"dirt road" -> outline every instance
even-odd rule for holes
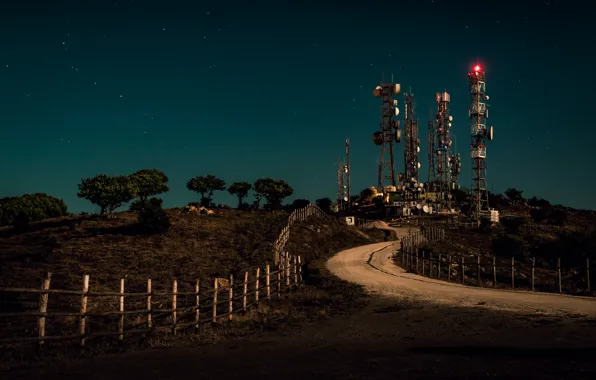
[[[391,242],[356,248],[344,251],[330,259],[327,265],[330,271],[344,280],[364,285],[369,292],[395,298],[430,302],[456,306],[481,306],[487,308],[526,313],[530,312],[534,313],[558,315],[574,314],[596,318],[596,299],[585,297],[575,297],[563,295],[477,288],[460,285],[432,279],[408,273],[393,264],[392,255],[397,249],[399,243]],[[406,231],[400,230],[398,235],[403,236]]]
[[[550,295],[537,295],[468,288],[440,283],[406,274],[394,266],[389,259],[392,243],[380,243],[341,252],[328,262],[328,268],[344,279],[362,283],[374,295],[358,312],[348,315],[334,315],[329,320],[280,331],[264,332],[259,336],[194,348],[157,350],[98,357],[66,365],[60,364],[48,368],[17,371],[1,377],[5,379],[82,379],[89,380],[110,379],[179,379],[190,376],[205,379],[226,379],[249,378],[284,380],[325,379],[470,379],[488,378],[527,379],[596,379],[595,347],[596,327],[592,300]],[[579,314],[593,316],[584,319]],[[546,314],[535,313],[538,308]]]

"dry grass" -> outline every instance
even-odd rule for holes
[[[43,272],[52,271],[52,288],[80,290],[83,274],[90,274],[90,291],[118,291],[120,278],[126,278],[126,292],[144,292],[148,278],[153,279],[153,291],[169,290],[172,279],[177,279],[180,291],[192,291],[197,278],[204,284],[213,277],[234,274],[235,278],[242,278],[244,271],[272,261],[272,245],[287,220],[287,213],[255,213],[232,210],[219,210],[216,216],[182,214],[180,209],[171,209],[166,211],[172,220],[172,228],[164,235],[151,236],[140,234],[135,227],[135,215],[121,212],[118,219],[108,220],[90,217],[71,217],[34,224],[29,231],[18,233],[8,230],[0,231],[0,286],[39,288]],[[97,338],[89,340],[83,355],[101,352],[116,352],[130,348],[182,346],[247,335],[258,332],[330,317],[334,313],[342,313],[357,305],[364,293],[360,287],[346,283],[327,274],[323,264],[328,257],[340,250],[381,240],[384,233],[372,230],[367,236],[354,228],[341,225],[334,217],[310,219],[293,227],[286,250],[303,258],[305,283],[297,290],[267,304],[261,303],[258,311],[252,311],[243,316],[235,316],[234,323],[203,327],[199,335],[183,331],[175,338],[167,332],[152,333],[147,337],[126,338],[126,349],[115,344],[115,338]],[[25,325],[28,331],[18,331],[21,336],[35,335],[35,318],[28,321],[0,320],[0,330],[9,338]],[[77,322],[76,317],[48,318],[48,335],[75,333]],[[4,294],[4,311],[31,310],[37,306],[37,296],[11,298]],[[49,310],[78,311],[78,297],[51,294]],[[53,349],[45,352],[50,357],[78,357],[81,353],[75,342],[52,343]],[[115,330],[118,318],[90,318],[89,327],[95,331]],[[116,310],[116,297],[108,302],[94,303],[90,297],[88,311],[104,309]],[[30,350],[10,350],[6,359],[23,360],[31,355]],[[126,325],[143,324],[142,318],[130,316]],[[156,308],[167,307],[168,300],[154,298]],[[178,307],[186,302],[180,296]]]

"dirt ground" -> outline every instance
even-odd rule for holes
[[[285,379],[466,379],[490,378],[591,379],[596,376],[596,362],[592,359],[596,353],[596,300],[543,294],[542,301],[535,301],[535,295],[487,289],[473,289],[451,284],[449,290],[442,283],[401,272],[392,264],[392,243],[381,243],[343,251],[328,262],[328,269],[340,277],[364,284],[370,295],[356,312],[335,316],[331,319],[313,322],[280,332],[263,332],[258,335],[196,348],[157,350],[101,357],[43,368],[13,371],[2,378],[10,379],[131,379],[173,379],[193,374],[203,379],[229,379],[236,378]]]

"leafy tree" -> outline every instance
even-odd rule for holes
[[[350,198],[352,204],[359,202],[360,198],[360,196],[356,195],[352,195]]]
[[[552,208],[550,207],[543,207],[541,208],[531,209],[530,211],[530,215],[535,223],[540,223],[545,221],[550,217],[552,212]]]
[[[505,192],[505,194],[509,200],[514,201],[520,201],[524,199],[522,195],[523,195],[523,191],[519,190],[515,188],[508,188]]]
[[[333,202],[328,198],[321,198],[316,200],[316,205],[324,211],[324,212],[329,213],[331,212],[331,206]],[[358,196],[354,196],[357,198],[358,200]]]
[[[79,191],[77,195],[79,198],[83,198],[100,207],[100,215],[110,214],[123,204],[131,201],[135,196],[135,190],[128,176],[117,176],[113,177],[101,174],[94,177],[85,179],[78,185]]]
[[[23,227],[27,225],[31,222],[38,221],[49,218],[59,217],[68,215],[67,207],[63,200],[50,196],[44,193],[37,193],[33,194],[26,194],[20,197],[6,197],[0,199],[0,226],[11,225],[18,227]]]
[[[550,202],[544,199],[540,199],[534,196],[530,199],[527,202],[529,206],[536,207],[546,208],[551,207],[551,206]]]
[[[250,183],[244,182],[235,182],[228,188],[228,192],[232,195],[234,195],[238,197],[238,208],[241,209],[243,204],[243,199],[247,196],[249,191],[252,189],[252,185]]]
[[[208,175],[206,176],[199,176],[192,178],[188,180],[186,185],[188,190],[196,192],[201,194],[201,204],[205,207],[209,207],[212,201],[214,191],[221,191],[226,189],[226,185],[224,180],[218,178],[213,175]]]
[[[268,205],[271,209],[281,209],[281,205],[284,198],[291,196],[294,192],[293,188],[284,180],[277,180],[270,178],[260,178],[255,181],[254,186],[254,191],[260,195],[267,199]]]
[[[517,234],[520,232],[520,228],[525,224],[525,219],[522,217],[506,217],[501,219],[501,223],[508,234],[513,235]]]
[[[164,193],[169,191],[168,178],[163,171],[156,169],[142,169],[130,175],[131,184],[134,188],[136,194],[139,198],[139,206],[143,208],[146,204],[149,197]]]
[[[372,201],[373,195],[374,195],[374,191],[373,190],[369,188],[364,188],[360,193],[360,199],[364,202],[368,202]]]
[[[291,204],[284,207],[285,210],[290,213],[295,210],[298,209],[306,207],[310,204],[310,201],[306,199],[296,199]]]

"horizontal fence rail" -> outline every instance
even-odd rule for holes
[[[584,268],[562,268],[561,259],[557,258],[556,268],[545,268],[536,266],[536,259],[531,257],[528,267],[528,275],[521,271],[522,262],[517,262],[513,256],[509,263],[498,262],[495,256],[489,257],[478,255],[455,255],[437,254],[433,256],[432,250],[425,249],[420,246],[427,242],[436,242],[445,239],[445,230],[437,227],[423,227],[422,231],[412,233],[401,240],[401,256],[398,252],[395,257],[401,257],[400,265],[409,272],[442,280],[458,282],[465,285],[485,286],[487,284],[497,287],[502,284],[514,290],[516,289],[516,281],[528,283],[530,290],[537,291],[536,277],[539,271],[541,275],[547,275],[544,271],[556,270],[555,288],[558,293],[563,293],[562,275],[564,270],[576,273],[576,277],[583,277],[582,281],[576,281],[583,283],[584,291],[592,292],[590,275],[591,271],[590,258],[586,259]],[[499,283],[499,278],[506,278],[505,282]]]
[[[10,331],[0,331],[0,347],[21,343],[34,342],[40,350],[47,341],[78,340],[82,348],[90,338],[116,336],[120,343],[129,335],[150,333],[156,331],[170,331],[173,336],[182,329],[193,328],[197,334],[201,326],[207,323],[217,324],[225,320],[232,322],[234,315],[245,314],[249,308],[258,306],[260,302],[282,297],[286,293],[300,285],[303,279],[301,257],[291,255],[283,250],[289,238],[290,225],[313,216],[323,217],[327,215],[317,206],[311,204],[304,208],[295,210],[288,216],[288,223],[281,231],[274,245],[275,262],[273,271],[269,264],[246,271],[242,281],[235,280],[231,275],[227,278],[216,278],[208,284],[202,285],[197,279],[193,291],[178,291],[178,280],[173,280],[168,291],[154,291],[152,279],[147,279],[145,292],[126,292],[126,279],[120,279],[117,290],[105,292],[94,291],[90,284],[90,275],[83,275],[80,290],[51,288],[51,272],[44,275],[39,289],[19,287],[0,287],[0,323],[10,324]],[[31,303],[35,310],[12,312],[3,310],[3,306],[11,303],[3,301],[12,295],[38,295],[38,301]],[[52,296],[61,295],[79,297],[75,311],[52,310]],[[57,318],[65,318],[75,324],[65,334],[48,334],[49,324]],[[20,329],[29,317],[37,323],[34,328],[30,325]],[[115,321],[106,322],[111,316]],[[110,326],[114,327],[111,331],[105,328]],[[22,332],[27,332],[29,336],[23,336]],[[94,320],[102,320],[93,325]],[[95,331],[98,326],[104,328]]]

